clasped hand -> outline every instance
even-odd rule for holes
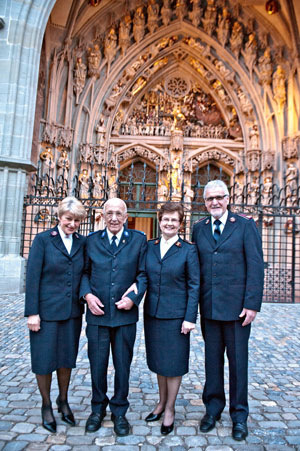
[[[96,296],[90,293],[85,296],[85,298],[88,304],[88,306],[92,314],[99,316],[101,316],[105,313],[103,308],[104,306],[100,299]],[[126,310],[130,310],[133,307],[134,303],[127,295],[129,292],[134,291],[136,295],[138,292],[137,288],[135,283],[130,286],[122,296],[122,297],[119,301],[115,302],[116,307],[120,310],[122,309]]]

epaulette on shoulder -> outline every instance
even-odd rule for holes
[[[193,225],[195,225],[209,218],[208,215],[207,217],[203,217],[193,223]]]
[[[195,245],[195,243],[185,239],[182,239],[182,241],[190,245]]]
[[[89,236],[93,235],[99,232],[100,231],[94,231],[92,232],[91,232],[87,235]]]
[[[134,232],[144,235],[146,235],[146,233],[142,231],[134,229],[129,229],[133,232]]]
[[[159,239],[158,237],[154,238],[147,240],[150,242],[155,241]]]
[[[243,218],[248,220],[252,219],[252,216],[247,215],[242,213],[237,213],[237,215]]]

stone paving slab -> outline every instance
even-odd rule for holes
[[[0,450],[11,451],[27,450],[46,451],[81,451],[85,450],[122,451],[186,450],[227,451],[235,450],[248,451],[279,451],[300,450],[300,305],[264,304],[253,326],[250,344],[249,377],[249,392],[250,414],[248,423],[249,435],[245,441],[238,443],[231,438],[231,423],[227,408],[213,431],[203,435],[199,430],[199,421],[204,413],[204,407],[201,398],[204,380],[203,342],[199,325],[196,332],[192,334],[191,347],[190,372],[184,376],[176,407],[176,418],[174,431],[167,437],[160,435],[160,423],[145,423],[144,418],[153,408],[158,397],[156,376],[149,372],[145,360],[145,349],[142,320],[139,322],[130,382],[130,407],[127,417],[132,427],[132,434],[126,437],[115,437],[109,411],[100,430],[93,434],[86,434],[84,428],[86,420],[90,413],[91,385],[86,338],[83,328],[77,367],[73,372],[69,395],[69,401],[77,421],[76,427],[70,427],[61,421],[54,404],[54,411],[58,425],[56,434],[50,434],[41,425],[40,409],[41,401],[30,366],[29,341],[26,321],[23,317],[24,295],[0,295],[0,308],[2,313],[0,320]],[[111,360],[109,366],[108,386],[113,388],[113,368]],[[53,379],[52,400],[56,398],[58,392],[56,378]],[[228,396],[228,368],[226,367],[225,378]]]

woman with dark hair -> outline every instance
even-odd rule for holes
[[[147,361],[150,370],[156,373],[159,387],[159,401],[153,412],[146,417],[147,422],[159,420],[164,412],[164,417],[160,432],[165,435],[171,433],[174,427],[176,397],[180,387],[182,376],[188,372],[189,366],[190,333],[195,327],[197,315],[199,296],[200,278],[199,263],[196,246],[180,238],[178,234],[184,215],[183,205],[173,202],[168,202],[162,206],[158,213],[159,224],[161,232],[161,239],[149,240],[146,258],[146,269],[148,281],[148,286],[144,308],[144,320]]]
[[[72,368],[76,367],[76,361],[81,328],[83,308],[79,302],[79,288],[84,262],[84,248],[85,238],[77,233],[80,223],[86,216],[86,211],[82,204],[74,197],[67,197],[60,204],[58,208],[59,224],[50,230],[40,233],[35,237],[30,252],[27,265],[26,294],[25,301],[25,314],[28,318],[27,322],[30,333],[30,339],[32,370],[36,375],[37,383],[42,399],[42,423],[44,428],[51,432],[56,432],[56,422],[53,414],[50,396],[52,373],[56,370],[58,380],[59,394],[56,401],[58,410],[62,415],[62,420],[70,425],[75,426],[75,420],[67,399],[68,390]]]

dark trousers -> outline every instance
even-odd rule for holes
[[[224,354],[226,349],[229,365],[229,383],[230,415],[233,422],[246,422],[249,413],[248,402],[248,343],[251,329],[251,325],[242,327],[242,321],[219,321],[202,318],[201,321],[202,334],[205,342],[205,366],[206,380],[203,395],[203,401],[206,407],[207,413],[216,417],[220,415],[226,405],[224,386]]]
[[[109,404],[111,412],[117,416],[125,414],[129,406],[128,400],[130,367],[133,355],[133,350],[136,334],[136,323],[117,327],[108,327],[92,325],[87,325],[88,351],[88,355],[91,369],[92,387],[92,411],[99,414]],[[115,372],[114,387],[114,394],[110,401],[107,395],[107,371],[109,360],[110,346],[112,351],[112,355]]]

